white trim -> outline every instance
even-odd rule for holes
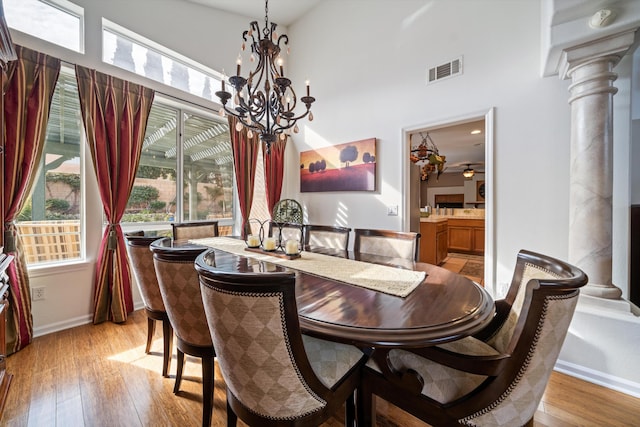
[[[450,126],[484,118],[485,122],[485,180],[486,184],[485,204],[485,287],[494,297],[497,291],[495,281],[495,276],[497,261],[495,238],[495,216],[494,209],[495,205],[494,152],[495,137],[494,132],[494,106],[488,109],[469,113],[458,116],[438,119],[430,122],[405,127],[401,129],[402,151],[402,171],[404,179],[402,183],[402,194],[404,210],[404,229],[409,230],[411,225],[409,212],[411,212],[410,199],[410,181],[409,138],[410,134],[419,130],[425,130],[438,127]]]
[[[640,384],[602,372],[598,371],[579,365],[574,364],[560,360],[558,360],[554,368],[555,371],[563,373],[595,384],[639,398],[640,398]]]

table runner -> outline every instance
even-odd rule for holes
[[[247,257],[266,261],[308,273],[377,291],[401,297],[407,297],[424,279],[427,273],[420,271],[407,270],[394,267],[364,262],[305,251],[301,253],[301,258],[290,260],[269,255],[246,251],[246,243],[242,240],[225,237],[212,237],[214,238],[193,239],[188,242],[218,249]]]

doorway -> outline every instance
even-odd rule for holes
[[[422,124],[403,129],[403,135],[405,155],[405,212],[405,230],[419,231],[420,225],[421,207],[430,206],[431,215],[439,214],[452,219],[451,224],[453,233],[452,237],[455,241],[449,249],[455,258],[469,257],[484,264],[484,276],[482,281],[489,292],[494,293],[495,262],[494,241],[494,181],[493,177],[494,109]],[[426,137],[437,147],[440,156],[445,156],[445,162],[439,174],[437,168],[427,167],[425,180],[425,170],[411,161],[411,147],[415,148]],[[483,224],[477,218],[484,218],[484,232],[463,230],[457,223],[466,224],[459,219],[473,216],[476,223]],[[455,209],[449,207],[447,202],[439,210],[436,201],[448,201],[456,198]],[[471,247],[467,248],[456,240],[461,236],[469,236]],[[470,138],[470,132],[480,130],[481,134]],[[462,198],[462,208],[459,208],[459,198]]]

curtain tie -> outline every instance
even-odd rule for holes
[[[115,226],[119,224],[117,223],[111,223],[108,225],[109,229],[109,233],[107,243],[107,249],[113,251],[117,250],[117,237],[115,229]]]
[[[4,222],[4,252],[7,253],[12,252],[16,252],[16,245],[15,238],[14,234],[11,229],[15,225],[14,221]]]

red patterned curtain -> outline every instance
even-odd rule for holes
[[[126,250],[120,222],[132,189],[138,167],[148,118],[154,95],[153,90],[80,66],[76,66],[76,75],[83,120],[105,214],[108,221],[101,243],[96,269],[93,324],[110,320],[117,323],[126,321],[128,313],[134,310],[131,290],[131,274],[126,255]]]
[[[245,237],[247,224],[253,198],[255,173],[259,146],[259,138],[255,132],[253,138],[248,138],[247,134],[247,130],[244,126],[240,131],[235,130],[238,120],[229,114],[228,118],[232,149],[234,158],[234,167],[236,178],[236,186],[238,194],[242,219],[242,236]]]
[[[51,101],[60,70],[60,60],[20,46],[16,46],[17,60],[9,63],[7,71],[8,80],[4,96],[5,150],[4,198],[5,218],[4,230],[5,236],[5,251],[14,255],[15,259],[8,270],[9,279],[11,290],[9,294],[10,306],[7,323],[7,352],[12,353],[19,350],[31,342],[33,331],[30,290],[22,242],[14,222],[30,192],[40,165],[44,146]]]
[[[265,186],[267,205],[270,215],[273,219],[273,210],[275,205],[280,199],[283,181],[284,165],[284,158],[287,139],[283,140],[278,139],[276,142],[271,144],[271,150],[269,155],[266,154],[266,143],[262,144],[263,152],[263,156],[265,180]]]

